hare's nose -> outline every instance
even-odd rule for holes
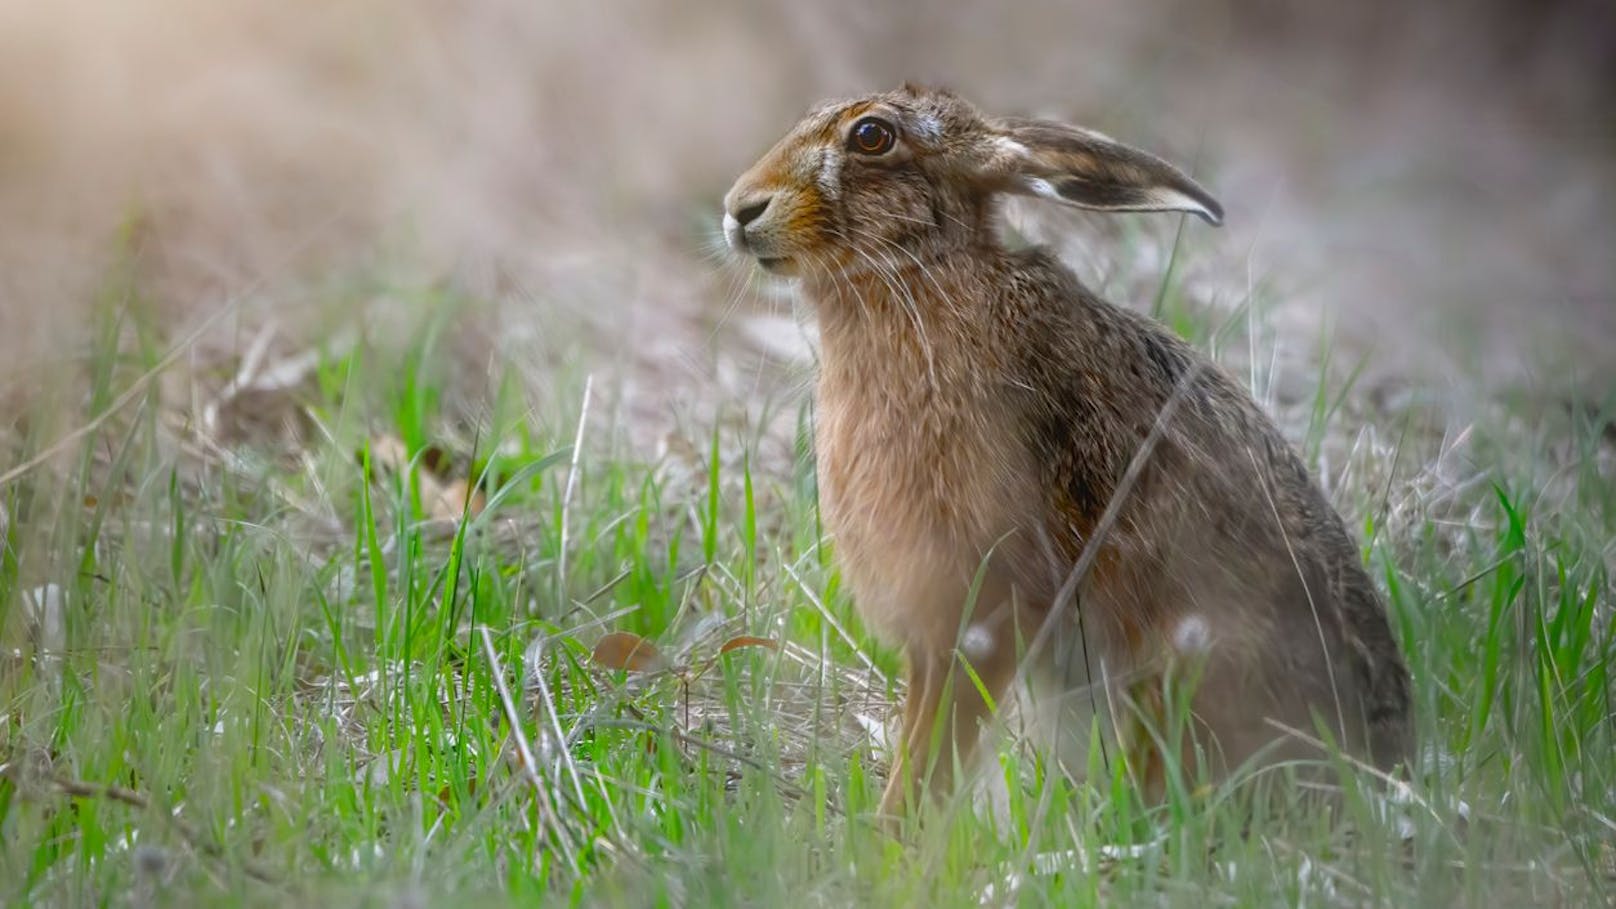
[[[731,213],[738,225],[744,227],[761,216],[771,203],[772,195],[738,202]]]

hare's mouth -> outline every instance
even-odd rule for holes
[[[785,270],[789,265],[791,261],[789,257],[773,257],[759,256],[755,259],[761,267],[770,272],[777,272]]]

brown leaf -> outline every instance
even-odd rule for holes
[[[441,788],[437,795],[437,800],[443,808],[447,809],[452,806],[454,795],[453,786],[447,785]],[[475,798],[477,794],[477,779],[473,777],[466,781],[467,795]]]
[[[615,632],[605,635],[595,646],[592,653],[593,661],[608,668],[640,672],[650,672],[667,668],[668,662],[651,643],[638,635],[628,632]]]
[[[719,648],[719,655],[727,654],[734,650],[746,647],[765,647],[772,650],[778,650],[778,643],[774,640],[760,637],[743,635],[729,639]]]
[[[372,438],[369,451],[372,463],[382,468],[398,472],[408,465],[410,458],[408,448],[404,442],[395,436],[384,435]]]
[[[428,444],[421,451],[419,455],[419,463],[427,470],[440,476],[447,476],[450,472],[452,464],[450,455],[441,446],[434,444]]]
[[[428,446],[417,461],[421,469],[410,471],[419,490],[423,509],[428,517],[436,520],[455,521],[463,516],[474,517],[484,510],[488,498],[482,488],[474,488],[468,479],[447,479],[439,469],[449,466],[449,457],[438,446]],[[403,474],[412,464],[408,448],[402,440],[390,435],[381,435],[370,440],[371,463],[382,470]]]
[[[481,513],[486,505],[486,494],[480,489],[471,489],[468,480],[458,479],[443,484],[423,474],[419,479],[422,495],[426,509],[433,519],[457,520],[463,516],[474,517]]]

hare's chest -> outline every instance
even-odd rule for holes
[[[907,399],[870,386],[848,386],[822,380],[818,396],[816,441],[822,515],[836,543],[839,564],[867,621],[892,639],[914,635],[918,609],[945,613],[934,618],[947,624],[946,614],[959,607],[982,561],[1026,521],[1027,508],[1037,500],[1024,447],[1002,408],[996,414],[990,401],[959,392],[947,397],[934,394]]]

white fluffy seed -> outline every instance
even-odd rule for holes
[[[977,661],[984,659],[991,654],[994,646],[994,636],[987,628],[980,624],[975,624],[966,628],[962,636],[960,645],[963,652],[970,660]]]
[[[1211,632],[1209,624],[1204,617],[1198,614],[1193,614],[1182,619],[1175,628],[1173,634],[1173,645],[1180,653],[1193,654],[1203,653],[1209,650],[1211,642]]]

